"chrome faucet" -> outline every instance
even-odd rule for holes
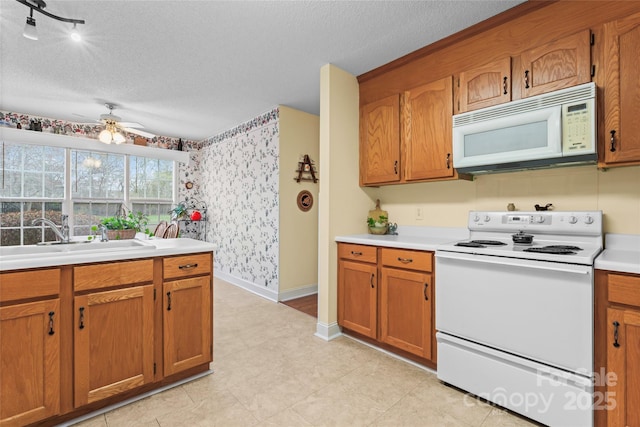
[[[107,242],[109,241],[107,231],[107,227],[104,225],[102,224],[98,226],[101,232],[101,242]]]
[[[68,215],[62,215],[62,226],[60,230],[56,224],[49,220],[45,218],[39,218],[32,221],[32,225],[37,225],[40,223],[48,225],[55,234],[58,240],[63,243],[69,243],[70,239],[69,234]]]

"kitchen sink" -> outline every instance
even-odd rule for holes
[[[122,240],[103,242],[96,241],[92,242],[87,240],[77,241],[72,241],[67,243],[57,242],[46,242],[42,244],[19,246],[10,246],[0,247],[0,259],[5,259],[32,256],[43,257],[64,255],[73,252],[84,252],[91,253],[130,250],[156,249],[153,245],[146,244],[140,241],[133,239]]]

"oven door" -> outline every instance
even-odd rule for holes
[[[436,329],[442,332],[533,360],[590,377],[593,369],[593,268],[588,266],[441,251],[436,251]]]

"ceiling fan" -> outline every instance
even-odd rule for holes
[[[120,117],[113,114],[114,104],[109,103],[105,103],[105,106],[109,109],[109,113],[100,115],[100,123],[104,124],[105,128],[99,135],[99,140],[104,143],[111,144],[109,143],[122,144],[126,139],[119,130],[120,130],[148,138],[154,138],[155,134],[140,130],[143,126],[141,124],[133,122],[122,122]]]

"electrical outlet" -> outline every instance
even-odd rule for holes
[[[418,206],[415,209],[415,219],[418,220],[424,220],[424,210],[422,207]]]

